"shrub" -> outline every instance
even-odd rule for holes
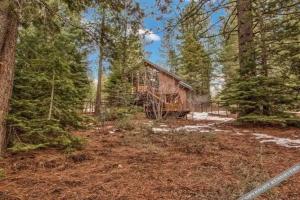
[[[28,144],[20,142],[18,142],[14,143],[10,148],[7,149],[10,151],[14,153],[21,152],[25,152],[38,149],[43,148],[44,148],[48,145],[46,144]]]
[[[105,114],[104,119],[108,121],[111,121],[121,119],[132,116],[134,114],[140,111],[138,107],[128,106],[130,107],[118,107],[108,108],[106,113]]]
[[[8,148],[8,150],[14,153],[31,151],[34,150],[49,147],[55,147],[57,148],[66,150],[68,152],[74,151],[76,149],[82,149],[85,143],[85,140],[79,137],[71,136],[70,134],[66,133],[64,134],[59,136],[51,139],[47,138],[49,142],[40,143],[42,142],[33,143],[15,142],[11,144],[10,148]]]
[[[0,168],[0,180],[5,178],[5,173],[4,169]]]
[[[117,127],[117,128],[125,130],[128,130],[129,131],[134,129],[134,125],[132,123],[129,118],[125,118],[118,120],[116,125]]]
[[[240,117],[238,120],[238,122],[243,124],[246,123],[251,124],[258,125],[283,126],[281,127],[289,126],[300,127],[300,118],[292,117],[285,115],[273,116],[255,115],[248,115],[246,116]]]

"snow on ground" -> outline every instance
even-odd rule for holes
[[[218,129],[215,127],[216,123],[209,123],[211,124],[203,125],[186,125],[174,128],[171,128],[164,124],[161,124],[160,127],[153,127],[152,130],[155,133],[167,133],[172,132],[177,133],[184,132],[188,132],[211,133],[222,132],[226,132],[229,130],[224,130]],[[236,131],[234,131],[235,135],[241,136],[246,134],[244,133],[248,133],[254,135],[257,140],[261,143],[276,143],[277,145],[289,148],[300,148],[300,139],[281,138],[279,137],[269,135],[260,133],[255,133],[249,130],[242,130],[242,132]],[[210,114],[206,112],[193,112],[193,113],[188,114],[187,119],[194,120],[204,120],[211,121],[226,122],[234,120],[233,118],[224,117],[216,116],[210,116]]]
[[[180,131],[189,132],[196,132],[207,133],[213,131],[214,129],[207,125],[188,125],[180,127],[179,127],[175,129],[175,132],[182,132]]]
[[[167,125],[160,125],[160,127],[153,127],[152,130],[155,133],[163,133],[172,132],[176,133],[187,132],[192,132],[207,133],[212,132],[223,131],[212,127],[214,124],[209,124],[207,125],[187,125],[181,126],[174,128],[167,127]]]
[[[189,114],[188,113],[187,118],[190,120],[200,120],[217,121],[222,121],[224,122],[234,120],[233,118],[224,117],[218,116],[212,116],[207,112],[193,112]]]
[[[169,128],[157,128],[153,127],[152,130],[154,133],[164,133],[169,132],[172,130]]]
[[[207,112],[209,113],[217,115],[220,115],[227,116],[228,112],[226,111],[210,111],[212,112]]]
[[[270,142],[275,143],[280,146],[283,146],[289,148],[300,148],[300,139],[293,140],[293,139],[286,138],[282,138],[269,135],[265,134],[257,133],[253,133],[258,141],[259,139],[260,141],[260,143],[268,143]]]

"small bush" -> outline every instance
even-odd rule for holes
[[[298,118],[287,116],[282,115],[276,116],[272,116],[254,115],[250,115],[242,117],[241,116],[238,120],[238,123],[245,124],[245,123],[249,124],[260,125],[266,126],[264,125],[271,126],[283,126],[281,127],[289,126],[300,127],[300,118]]]
[[[289,126],[297,127],[300,128],[300,118],[289,118],[287,119],[286,120],[286,124]]]
[[[129,117],[140,111],[140,108],[136,107],[132,107],[128,106],[130,107],[119,107],[109,108],[105,114],[104,118],[105,118],[106,121],[110,121],[122,119],[128,117]]]
[[[117,128],[125,130],[130,131],[134,129],[134,125],[129,118],[125,118],[118,120],[116,125],[117,127]]]
[[[86,142],[85,140],[79,137],[72,136],[68,134],[67,135],[63,135],[55,139],[50,145],[58,148],[65,149],[67,151],[73,151],[78,149],[82,149],[83,147]]]
[[[276,125],[285,126],[285,120],[281,118],[279,118],[275,116],[270,116],[252,115],[247,115],[249,116],[240,117],[238,120],[238,122],[244,123],[248,123],[258,125]]]
[[[14,153],[21,152],[25,152],[34,150],[47,147],[48,144],[30,144],[19,142],[14,143],[10,148],[7,149],[10,151]]]
[[[5,178],[5,173],[4,169],[0,168],[0,180]]]
[[[8,148],[8,150],[14,153],[31,151],[34,150],[49,147],[53,147],[66,150],[67,152],[71,152],[77,149],[82,149],[83,145],[84,147],[85,142],[86,141],[81,138],[72,136],[69,134],[66,134],[62,135],[52,139],[49,139],[48,142],[44,143],[40,143],[34,144],[30,143],[16,142],[12,144],[10,148]]]

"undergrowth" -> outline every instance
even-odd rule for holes
[[[64,134],[54,138],[47,138],[47,142],[42,143],[38,142],[36,143],[28,143],[22,142],[20,141],[11,143],[10,147],[8,149],[11,153],[25,152],[43,148],[52,147],[64,150],[67,152],[71,152],[75,150],[82,149],[82,148],[86,142],[83,138],[73,136],[67,133]]]
[[[116,125],[116,127],[120,129],[129,131],[134,129],[135,128],[133,123],[132,122],[129,117],[128,118],[124,118],[117,120]]]
[[[239,124],[250,124],[268,126],[280,126],[282,127],[291,126],[300,128],[300,118],[299,118],[292,116],[287,115],[271,116],[253,115],[249,115],[241,117],[237,120],[238,125]]]
[[[5,173],[4,169],[0,168],[0,180],[5,178]]]

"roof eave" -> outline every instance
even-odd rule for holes
[[[158,70],[163,72],[179,81],[179,84],[184,87],[190,90],[193,90],[192,86],[191,86],[183,81],[180,77],[173,73],[161,67],[156,64],[155,64],[150,61],[145,59],[144,61],[150,65],[152,65],[154,67]]]

